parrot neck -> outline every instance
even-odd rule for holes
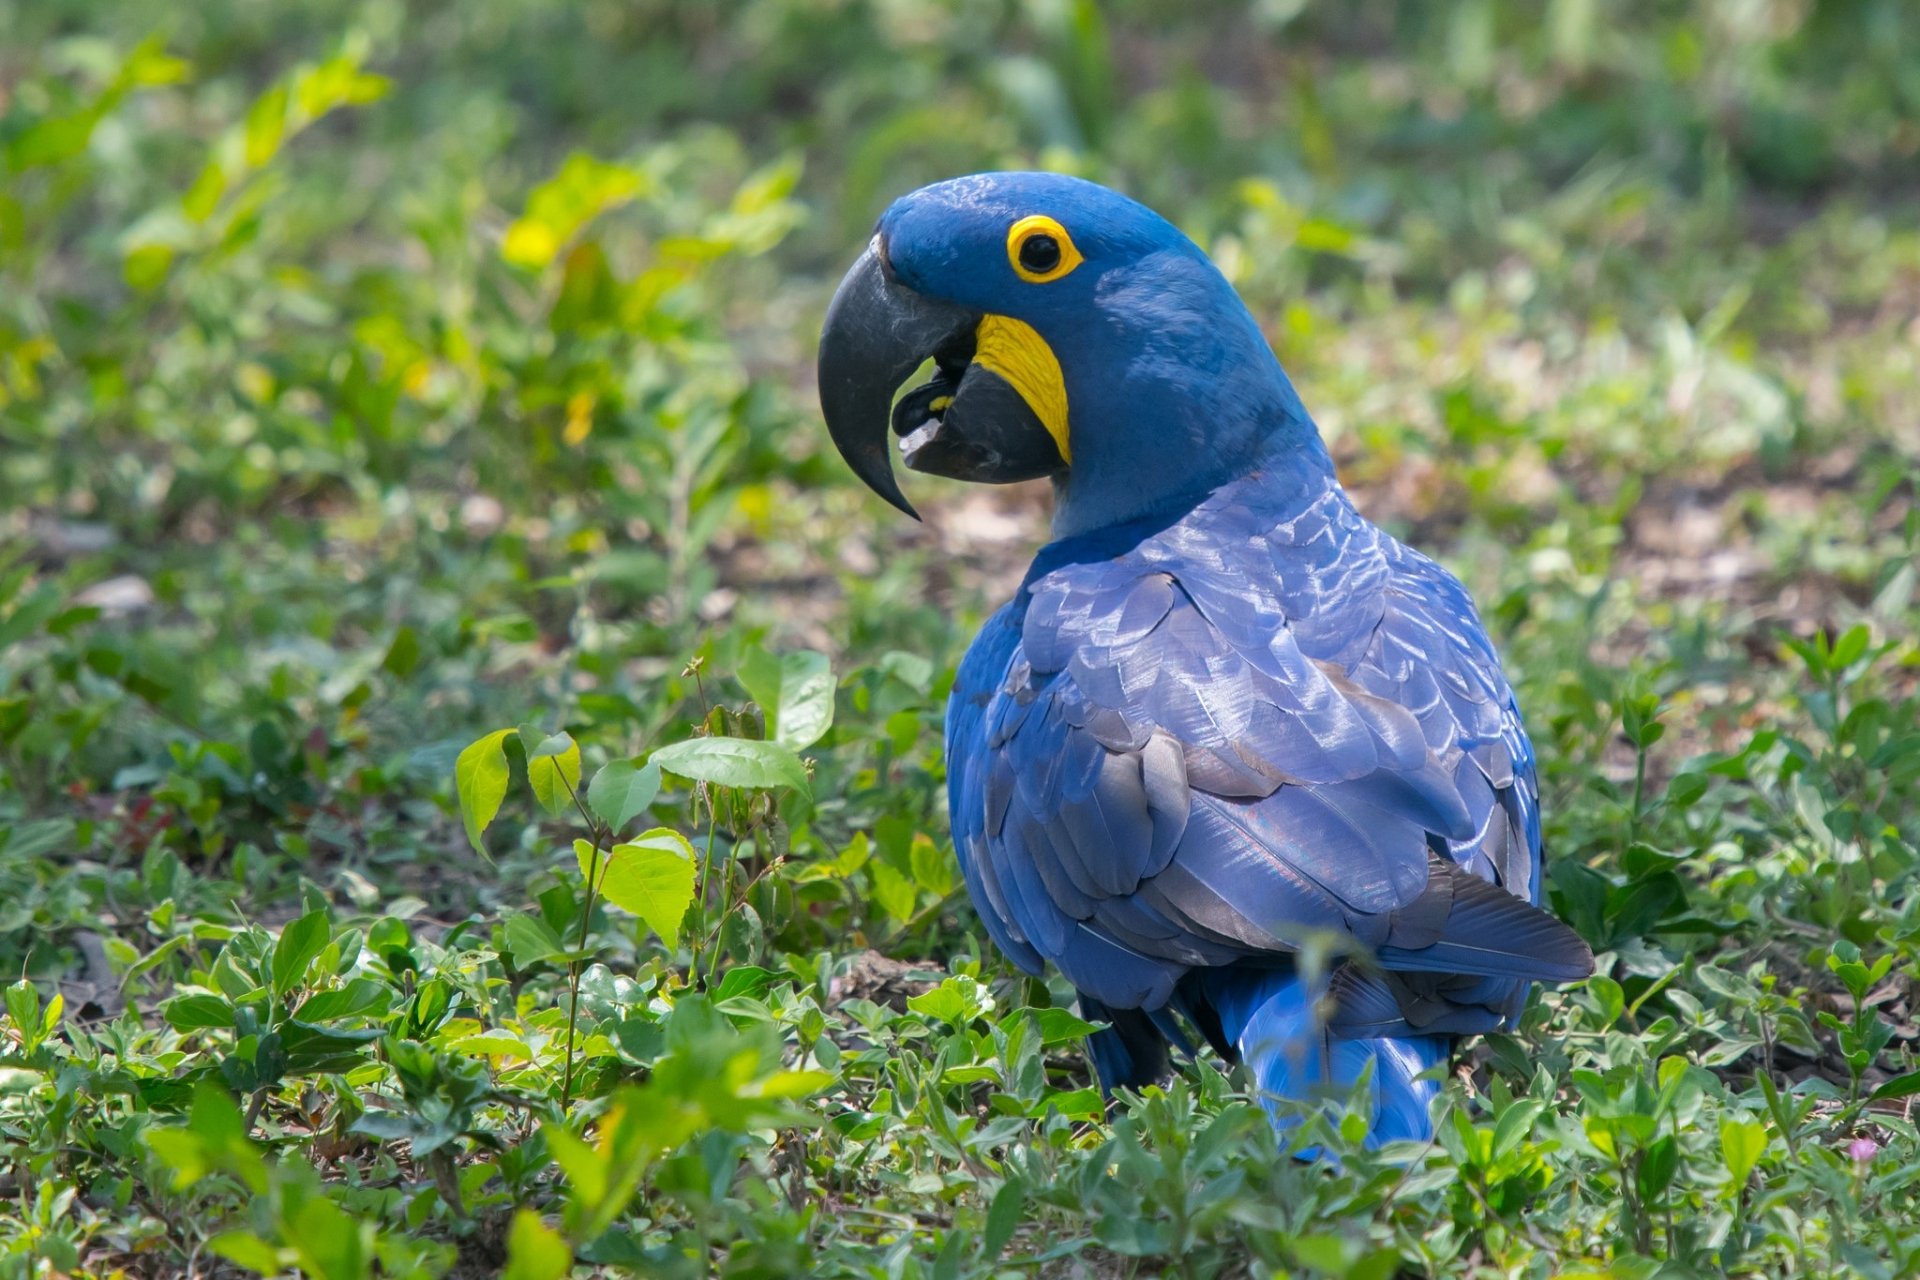
[[[1054,538],[1067,538],[1145,519],[1178,515],[1223,486],[1259,470],[1263,484],[1317,492],[1336,484],[1333,465],[1318,432],[1256,322],[1228,283],[1205,257],[1170,254],[1143,265],[1123,283],[1103,289],[1097,303],[1105,324],[1076,326],[1059,340],[1071,414],[1072,461],[1055,483]],[[1121,378],[1076,376],[1076,371],[1123,369]]]

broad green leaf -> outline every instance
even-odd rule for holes
[[[1049,1047],[1081,1039],[1098,1029],[1097,1024],[1080,1019],[1069,1010],[1058,1008],[1038,1008],[1027,1010],[1040,1032],[1042,1046]]]
[[[1096,1120],[1105,1114],[1105,1101],[1097,1088],[1090,1087],[1072,1091],[1049,1094],[1045,1100],[1045,1106],[1070,1119]]]
[[[297,1020],[312,1023],[350,1017],[383,1015],[389,1010],[394,989],[386,984],[372,979],[356,978],[340,989],[318,993],[304,1001],[294,1015]]]
[[[526,913],[509,916],[505,925],[505,940],[515,968],[523,970],[535,964],[565,953],[565,945],[545,920],[538,916]]]
[[[456,1039],[445,1046],[451,1051],[475,1057],[484,1057],[495,1060],[507,1058],[518,1058],[531,1061],[534,1056],[531,1047],[522,1040],[503,1032],[474,1034]]]
[[[1545,1109],[1545,1104],[1536,1099],[1514,1100],[1504,1109],[1496,1122],[1492,1140],[1492,1156],[1497,1159],[1517,1149],[1531,1131],[1533,1126]]]
[[[1830,669],[1837,671],[1842,670],[1856,662],[1864,655],[1871,639],[1871,631],[1865,623],[1856,624],[1834,641],[1830,665]]]
[[[959,867],[954,857],[942,849],[923,833],[915,833],[909,847],[909,862],[915,882],[938,898],[945,898],[953,893],[960,883]]]
[[[996,1259],[1011,1239],[1020,1222],[1025,1200],[1024,1191],[1020,1183],[1010,1180],[1002,1184],[992,1200],[981,1242],[982,1259],[990,1261]]]
[[[527,763],[529,782],[538,800],[548,813],[558,815],[569,808],[578,789],[581,773],[581,752],[575,740],[564,731],[548,737],[529,753]]]
[[[240,1231],[228,1231],[214,1236],[206,1242],[209,1250],[235,1264],[265,1276],[282,1275],[288,1269],[289,1259],[283,1252],[252,1232]]]
[[[671,948],[679,944],[681,926],[695,893],[696,858],[693,848],[684,837],[668,828],[653,828],[630,842],[614,846],[603,858],[599,890],[611,902],[642,919]],[[577,841],[575,847],[583,875],[588,873],[594,850],[587,841]]]
[[[909,1010],[959,1026],[964,1026],[995,1008],[995,998],[971,977],[955,974],[931,990],[908,998]]]
[[[191,994],[177,997],[167,1002],[161,1011],[169,1025],[180,1031],[211,1028],[232,1028],[235,1018],[233,1007],[226,999],[209,994]]]
[[[1878,1086],[1870,1096],[1871,1100],[1898,1099],[1920,1094],[1920,1071],[1913,1071],[1895,1077]]]
[[[542,1126],[553,1161],[561,1168],[571,1186],[573,1197],[590,1211],[598,1207],[607,1194],[609,1187],[609,1170],[607,1156],[567,1128],[545,1121]]]
[[[7,987],[5,994],[5,1004],[9,1020],[21,1038],[21,1048],[30,1054],[42,1040],[41,1002],[38,992],[32,982],[23,977]]]
[[[738,679],[767,715],[772,739],[795,751],[803,750],[820,739],[833,721],[835,683],[827,657],[811,650],[788,653],[777,658],[756,647],[740,664]]]
[[[312,960],[326,947],[331,935],[326,911],[314,911],[302,916],[285,926],[276,944],[272,961],[273,984],[276,993],[283,996],[300,985]]]
[[[1735,1190],[1744,1185],[1767,1147],[1768,1141],[1766,1127],[1758,1122],[1728,1118],[1721,1121],[1720,1140],[1723,1159]]]
[[[904,923],[912,918],[918,898],[918,890],[912,881],[889,864],[876,860],[869,865],[873,896],[892,920]]]
[[[1673,1135],[1664,1135],[1646,1147],[1636,1174],[1637,1187],[1645,1201],[1656,1201],[1671,1183],[1678,1167],[1679,1151],[1677,1140]]]
[[[512,729],[501,729],[488,734],[471,744],[460,753],[455,765],[455,780],[461,814],[468,838],[473,849],[488,857],[483,840],[485,831],[497,815],[508,786],[509,770],[503,744]]]
[[[285,135],[290,89],[284,82],[270,88],[254,103],[247,116],[244,128],[245,149],[244,157],[247,167],[257,168],[266,164],[279,149]]]
[[[409,677],[418,667],[422,651],[418,636],[413,627],[401,626],[396,632],[382,660],[381,669],[403,680]]]
[[[299,1267],[308,1275],[329,1280],[353,1280],[372,1275],[372,1257],[376,1226],[372,1221],[352,1217],[331,1199],[315,1195],[298,1203],[298,1208],[282,1215],[282,1233],[298,1254]],[[421,1144],[415,1142],[414,1151],[419,1154]]]
[[[661,771],[658,764],[650,761],[641,768],[626,760],[615,760],[602,767],[588,786],[587,801],[590,809],[617,833],[652,804],[659,792]]]
[[[533,1210],[522,1208],[515,1213],[507,1237],[507,1262],[501,1280],[561,1280],[572,1268],[572,1251],[559,1233],[548,1227]]]
[[[772,742],[718,736],[697,738],[654,750],[649,761],[670,774],[719,785],[755,789],[793,788],[810,797],[811,791],[804,764],[792,750]]]
[[[194,1089],[192,1105],[185,1125],[148,1129],[144,1141],[172,1171],[174,1189],[186,1189],[212,1172],[226,1172],[240,1179],[256,1195],[266,1193],[269,1175],[263,1158],[247,1135],[246,1124],[239,1109],[224,1087],[203,1079]]]
[[[1329,1233],[1301,1235],[1291,1242],[1290,1250],[1297,1261],[1311,1268],[1317,1273],[1344,1276],[1354,1251],[1352,1243],[1342,1236]]]

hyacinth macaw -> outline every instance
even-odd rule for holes
[[[817,365],[824,420],[847,463],[879,495],[912,516],[890,467],[889,425],[911,470],[994,484],[1050,476],[1057,497],[1052,532],[1015,598],[988,621],[960,665],[946,719],[951,827],[971,898],[997,946],[1030,974],[1051,962],[1077,989],[1084,1015],[1101,1023],[1089,1051],[1105,1087],[1148,1084],[1166,1073],[1185,1019],[1272,1097],[1299,1098],[1372,1080],[1372,1143],[1430,1136],[1430,1104],[1455,1037],[1511,1026],[1532,983],[1588,976],[1593,956],[1579,936],[1541,908],[1541,839],[1533,752],[1496,654],[1462,585],[1439,565],[1368,523],[1342,489],[1317,430],[1247,307],[1203,251],[1155,212],[1098,184],[1045,173],[987,173],[930,185],[893,203],[829,306]],[[1332,964],[1300,963],[1316,936],[1338,943]],[[930,356],[933,380],[894,401],[899,385]]]

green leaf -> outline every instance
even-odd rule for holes
[[[819,740],[831,726],[834,713],[835,683],[827,656],[813,651],[797,651],[775,658],[757,647],[742,661],[737,678],[766,713],[773,740],[799,752]]]
[[[1856,662],[1864,655],[1871,640],[1870,630],[1866,624],[1859,623],[1850,628],[1834,642],[1830,664],[1830,670],[1840,671]]]
[[[659,765],[651,761],[638,768],[631,761],[615,760],[602,767],[589,785],[587,796],[589,808],[616,833],[649,807],[659,793],[661,771]]]
[[[507,1243],[507,1262],[501,1280],[559,1280],[568,1274],[572,1265],[572,1251],[559,1233],[546,1226],[539,1216],[531,1210],[523,1208],[516,1212],[509,1229]]]
[[[233,1007],[226,999],[209,994],[192,994],[177,997],[167,1002],[161,1012],[170,1026],[179,1031],[213,1028],[230,1028],[234,1026],[235,1018]]]
[[[21,1049],[30,1054],[43,1040],[40,997],[33,983],[24,977],[6,987],[5,1004],[9,1019],[21,1039]]]
[[[1081,1039],[1098,1029],[1097,1024],[1083,1020],[1067,1009],[1057,1008],[1034,1008],[1027,1011],[1039,1031],[1043,1047],[1050,1047]]]
[[[912,918],[919,893],[913,882],[906,876],[887,863],[875,861],[869,866],[873,895],[892,920],[904,923]]]
[[[1018,1226],[1024,1206],[1024,1190],[1018,1182],[1008,1181],[1001,1186],[991,1202],[981,1242],[982,1258],[988,1260],[996,1259],[1011,1239]]]
[[[173,262],[176,251],[173,246],[161,243],[148,243],[131,246],[127,251],[123,265],[123,275],[130,288],[144,292],[156,288],[163,282]]]
[[[1870,1100],[1898,1099],[1920,1094],[1920,1071],[1913,1071],[1895,1077],[1878,1086],[1870,1096]]]
[[[287,1260],[280,1251],[256,1234],[244,1231],[228,1231],[214,1236],[207,1241],[207,1247],[216,1254],[238,1265],[261,1275],[274,1276],[283,1274],[287,1269]]]
[[[953,975],[931,990],[908,998],[907,1005],[911,1011],[941,1020],[958,1027],[964,1027],[979,1017],[992,1011],[995,1006],[994,997],[975,980],[964,975]]]
[[[569,808],[578,789],[581,773],[581,752],[574,739],[564,731],[547,738],[529,753],[527,763],[529,782],[538,800],[548,813],[557,815]]]
[[[507,789],[510,774],[503,744],[513,729],[502,729],[488,734],[465,748],[455,762],[455,779],[461,814],[469,842],[475,850],[487,857],[483,839],[484,833],[497,815]]]
[[[1678,1166],[1679,1153],[1677,1140],[1670,1134],[1653,1141],[1644,1152],[1636,1176],[1637,1186],[1644,1201],[1655,1202],[1671,1183]]]
[[[326,911],[313,911],[286,925],[275,947],[272,964],[273,984],[275,993],[283,996],[297,987],[304,979],[309,965],[330,940],[330,928]]]
[[[679,945],[681,927],[695,893],[696,857],[691,844],[677,832],[666,828],[653,828],[632,841],[614,846],[603,859],[599,891],[611,902],[642,919],[671,948]],[[587,874],[594,851],[587,841],[576,841],[575,849],[583,874]]]
[[[1732,1185],[1736,1190],[1744,1185],[1768,1145],[1767,1128],[1758,1122],[1727,1118],[1720,1122],[1720,1141],[1724,1164],[1729,1172]]]
[[[727,737],[708,737],[692,739],[655,750],[649,761],[668,773],[717,785],[756,789],[793,788],[810,797],[811,791],[804,764],[794,752],[776,743]]]
[[[580,152],[570,156],[553,178],[533,189],[525,213],[507,228],[501,248],[502,256],[515,265],[537,269],[551,263],[587,222],[609,209],[628,202],[647,191],[649,184],[646,174],[630,167],[604,162]]]
[[[565,1127],[546,1121],[541,1126],[553,1160],[561,1169],[571,1186],[573,1197],[589,1211],[597,1209],[608,1193],[610,1172],[607,1159],[601,1152]]]
[[[506,944],[516,969],[525,970],[535,964],[566,953],[565,945],[543,918],[532,914],[521,913],[508,917],[504,930]]]
[[[175,1190],[186,1189],[212,1172],[226,1172],[240,1179],[255,1195],[265,1194],[269,1185],[265,1162],[247,1134],[245,1121],[233,1100],[222,1087],[204,1080],[195,1087],[190,1113],[184,1126],[149,1129],[144,1140],[161,1161],[172,1170]]]
[[[1517,1149],[1531,1131],[1534,1124],[1546,1109],[1545,1104],[1536,1099],[1526,1098],[1513,1101],[1501,1113],[1495,1125],[1492,1141],[1492,1156],[1497,1159]]]
[[[411,626],[401,626],[396,632],[382,660],[382,669],[402,680],[406,679],[417,669],[421,655],[421,646],[416,632]]]
[[[937,898],[944,899],[953,893],[960,883],[958,863],[949,852],[944,851],[923,833],[915,833],[909,847],[909,864],[914,879],[920,887],[929,891]]]
[[[298,1207],[281,1214],[282,1234],[297,1253],[300,1269],[317,1280],[359,1280],[372,1274],[372,1256],[376,1225],[370,1220],[356,1220],[332,1200],[318,1194],[298,1203]]]
[[[1105,1114],[1105,1101],[1098,1089],[1090,1087],[1077,1090],[1049,1094],[1044,1101],[1046,1107],[1070,1119],[1096,1120]]]
[[[267,163],[278,150],[285,135],[287,108],[290,94],[287,86],[283,83],[271,88],[256,100],[247,117],[244,132],[246,165],[257,168]]]
[[[296,1020],[311,1023],[318,1023],[336,1019],[363,1016],[378,1017],[387,1013],[391,1005],[393,988],[372,979],[355,978],[343,988],[317,993],[303,1002],[293,1015]]]

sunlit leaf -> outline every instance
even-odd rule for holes
[[[455,778],[461,816],[470,843],[475,850],[486,856],[483,835],[497,815],[507,789],[510,774],[504,748],[505,739],[514,730],[502,729],[488,734],[474,742],[461,752],[455,764]]]
[[[524,214],[508,227],[501,248],[502,256],[515,265],[535,268],[549,265],[566,245],[591,219],[642,194],[649,184],[643,172],[623,165],[605,162],[582,152],[570,156],[553,178],[533,189]]]
[[[1756,1122],[1731,1118],[1725,1118],[1720,1123],[1720,1141],[1723,1160],[1735,1188],[1744,1184],[1768,1145],[1766,1126]]]
[[[804,763],[790,749],[772,742],[718,736],[691,739],[659,749],[651,754],[650,761],[669,774],[726,786],[755,789],[791,788],[810,796],[810,786]]]
[[[813,744],[830,729],[834,713],[835,681],[826,655],[810,651],[790,652],[776,657],[758,648],[750,650],[739,666],[738,678],[767,715],[771,739],[798,752]]]
[[[547,1226],[533,1210],[522,1208],[515,1213],[507,1234],[507,1262],[501,1280],[560,1280],[572,1269],[572,1252],[562,1235]]]
[[[683,836],[667,828],[654,828],[626,843],[615,845],[603,858],[598,890],[612,903],[641,918],[670,948],[678,946],[681,926],[694,897],[697,862],[693,848]],[[578,840],[575,847],[583,875],[587,874],[594,857],[591,843]]]
[[[310,963],[326,945],[331,934],[326,911],[313,911],[286,925],[275,946],[272,965],[272,978],[276,993],[284,995],[300,984]]]
[[[581,773],[581,755],[579,747],[571,735],[561,732],[548,737],[528,753],[527,766],[529,783],[538,800],[548,813],[557,815],[572,807],[574,796],[577,792]]]

